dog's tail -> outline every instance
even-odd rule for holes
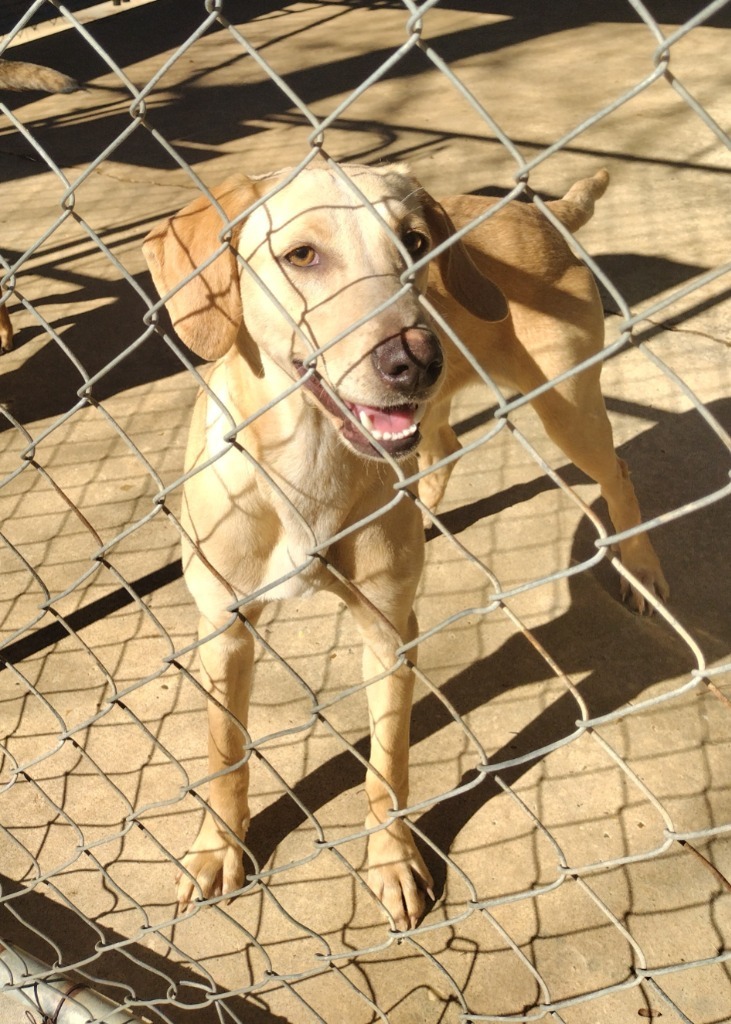
[[[581,179],[572,186],[562,199],[549,202],[548,207],[569,230],[573,232],[585,225],[593,215],[595,203],[604,193],[609,183],[609,172],[605,169],[601,169],[590,178]]]
[[[82,88],[73,78],[47,67],[30,63],[0,59],[0,89],[16,91],[40,91],[54,93],[67,93],[79,90]]]

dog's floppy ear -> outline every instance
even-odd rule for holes
[[[496,322],[504,320],[508,314],[507,302],[500,288],[482,274],[472,259],[463,242],[459,240],[448,247],[436,260],[445,286],[450,294],[473,315],[485,321]],[[420,197],[423,212],[435,245],[439,245],[456,232],[455,226],[444,208],[426,192],[422,191]]]
[[[215,260],[170,297],[166,303],[174,328],[182,340],[196,353],[209,360],[219,359],[233,344],[243,321],[237,262],[233,249],[229,247]],[[143,249],[154,283],[160,295],[164,296],[211,256],[221,245],[219,238],[225,225],[216,207],[202,195],[179,212],[156,225],[143,241]],[[228,179],[211,192],[229,219],[233,219],[257,198],[256,183],[242,175]]]

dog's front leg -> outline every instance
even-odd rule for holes
[[[379,679],[387,669],[397,664],[398,631],[405,641],[413,639],[419,632],[414,612],[395,630],[389,628],[382,619],[374,617],[372,608],[350,605],[364,639],[363,666],[365,679],[375,679],[367,688],[371,740],[370,765],[366,778],[368,809],[365,828],[376,830],[370,834],[368,842],[369,885],[386,908],[398,930],[415,927],[424,912],[427,893],[433,900],[431,875],[415,845],[413,835],[403,818],[393,816],[392,811],[407,806],[408,792],[410,719],[414,681],[412,668],[407,663]],[[409,655],[415,658],[415,648]]]
[[[420,424],[422,440],[419,446],[418,461],[420,471],[431,469],[429,473],[420,479],[418,486],[419,498],[430,511],[435,512],[443,496],[456,462],[450,461],[437,465],[443,460],[461,450],[461,445],[449,422],[451,403],[451,397],[445,397],[438,400],[430,406]],[[424,525],[427,529],[433,525],[432,517],[424,513]]]
[[[210,696],[208,703],[208,770],[210,774],[209,807],[198,835],[188,854],[183,858],[177,892],[179,910],[185,910],[192,899],[219,895],[241,888],[244,878],[242,848],[249,821],[248,796],[249,766],[244,754],[245,732],[249,701],[254,650],[254,638],[239,619],[221,634],[215,635],[215,627],[205,616],[200,619],[199,638],[203,641],[199,652],[202,680]]]

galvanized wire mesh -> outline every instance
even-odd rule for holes
[[[470,4],[409,3],[270,5],[167,3],[67,7],[43,1],[14,5],[3,43],[12,58],[26,26],[57,17],[37,56],[61,66],[65,44],[84,53],[98,92],[56,100],[47,123],[3,103],[4,137],[28,163],[16,176],[13,246],[1,238],[3,292],[22,342],[2,363],[2,708],[0,941],[19,942],[50,967],[0,981],[33,1003],[33,984],[61,971],[95,985],[141,1017],[155,1021],[622,1020],[663,1014],[668,1021],[722,1021],[729,1005],[729,763],[727,526],[729,437],[722,424],[723,363],[708,353],[726,342],[722,328],[671,333],[700,310],[723,310],[729,262],[695,265],[642,303],[595,252],[560,229],[606,288],[609,338],[602,354],[622,441],[633,435],[627,421],[653,424],[667,447],[688,435],[706,472],[684,483],[681,458],[650,439],[645,460],[656,488],[680,497],[672,505],[657,493],[642,529],[675,534],[696,619],[658,604],[654,623],[639,622],[589,581],[608,566],[616,540],[590,505],[596,495],[547,449],[524,409],[529,398],[504,395],[489,379],[459,407],[462,447],[452,503],[434,519],[419,607],[422,655],[413,720],[412,801],[407,817],[438,881],[439,900],[418,927],[402,937],[389,928],[363,879],[362,781],[369,751],[358,652],[345,615],[322,598],[280,609],[257,626],[258,664],[249,747],[255,765],[245,887],[234,900],[200,900],[183,920],[176,915],[172,878],[206,804],[204,693],[197,671],[194,611],[183,586],[178,555],[184,441],[195,389],[206,384],[196,362],[166,326],[137,252],[150,225],[220,179],[199,165],[214,152],[227,169],[263,170],[280,134],[292,130],[294,174],[315,158],[413,159],[488,142],[508,199],[528,198],[551,216],[533,182],[550,160],[608,156],[644,171],[641,153],[599,153],[593,130],[634,113],[636,100],[674,91],[675,117],[662,139],[669,163],[677,130],[698,135],[697,167],[720,175],[730,143],[715,90],[696,97],[674,58],[705,29],[723,36],[730,5],[720,0],[675,19],[633,0],[594,12],[608,46],[595,60],[612,62],[612,21],[632,23],[645,63],[626,69],[586,114],[549,140],[505,130],[489,73],[480,90],[466,86],[461,54],[495,51],[512,11],[495,9],[478,32]],[[363,128],[357,103],[398,76],[437,76],[436,102],[458,100],[464,121],[450,136],[422,128]],[[531,520],[510,520],[510,509],[544,492],[548,503],[535,515],[555,518],[556,551],[532,551]],[[300,72],[315,60],[327,67],[340,46],[360,81],[331,92]],[[584,17],[546,11],[535,17],[569,55]],[[495,558],[512,545],[530,551],[530,573]],[[437,14],[456,19],[452,44],[430,27]],[[522,463],[529,493],[516,490],[502,467]],[[330,43],[327,53],[307,50],[313,24]],[[206,109],[216,125],[200,140],[184,126],[206,123]],[[709,46],[709,66],[722,78],[721,46]],[[267,117],[247,117],[239,108],[248,98]],[[414,481],[399,470],[398,501]],[[713,386],[696,370],[706,358]],[[231,443],[240,426],[229,413]],[[469,527],[487,515],[482,535]]]

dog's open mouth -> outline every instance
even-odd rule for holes
[[[315,371],[306,378],[304,385],[326,411],[341,421],[340,431],[343,438],[359,453],[374,458],[382,458],[381,452],[371,443],[374,439],[384,451],[395,457],[403,457],[415,450],[421,439],[418,425],[423,413],[423,406],[415,403],[384,407],[377,407],[341,400],[360,426],[346,418],[342,410],[333,400],[323,386],[322,379]],[[301,378],[310,372],[300,362],[295,362],[294,367]]]

